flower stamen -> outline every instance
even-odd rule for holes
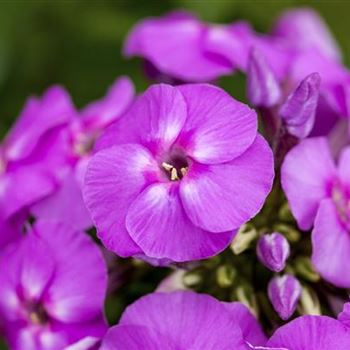
[[[180,180],[187,174],[188,168],[189,167],[182,167],[179,169],[178,169],[174,166],[168,163],[164,162],[161,165],[162,167],[166,172],[171,181],[176,181]]]

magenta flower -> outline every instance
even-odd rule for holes
[[[350,173],[349,169],[350,159],[350,148],[343,149],[337,168],[332,158],[327,140],[323,138],[313,138],[305,140],[289,152],[282,167],[282,185],[287,196],[292,211],[301,229],[308,230],[314,225],[312,236],[313,253],[312,258],[313,263],[320,274],[328,281],[340,287],[350,287],[350,273],[347,267],[347,262],[350,255],[350,240],[349,231],[350,213],[349,209],[350,195]]]
[[[105,97],[98,101],[92,102],[79,112],[73,110],[70,122],[66,129],[66,146],[64,152],[68,160],[66,165],[65,171],[61,177],[60,185],[52,195],[38,203],[32,209],[32,213],[38,217],[47,220],[57,220],[61,222],[66,222],[78,229],[86,229],[92,226],[91,218],[84,204],[81,190],[87,164],[93,151],[95,141],[106,127],[122,115],[132,102],[134,95],[134,90],[132,82],[126,77],[118,78],[108,91]]]
[[[12,239],[10,232],[13,226],[18,227],[23,220],[18,220],[18,216],[22,217],[23,212],[28,210],[29,207],[54,191],[57,185],[61,170],[66,161],[62,151],[64,143],[63,138],[64,129],[70,119],[71,112],[73,108],[70,99],[61,87],[51,87],[41,99],[32,97],[28,100],[17,121],[9,132],[0,146],[0,225],[7,228],[1,231],[0,246]]]
[[[350,333],[348,329],[338,321],[329,317],[323,316],[302,316],[279,328],[273,335],[268,342],[266,347],[258,347],[254,349],[269,350],[328,350],[333,349],[342,350],[346,350],[350,348]]]
[[[87,336],[101,337],[106,330],[106,326],[103,315],[103,306],[107,281],[107,275],[105,265],[101,253],[97,247],[84,233],[75,231],[61,224],[44,222],[39,222],[23,238],[14,244],[8,246],[5,252],[1,255],[0,270],[0,326],[12,350],[43,350],[60,349]]]
[[[282,14],[275,24],[273,31],[273,35],[285,40],[297,51],[304,51],[312,48],[318,50],[320,54],[324,55],[336,61],[341,61],[341,53],[338,45],[328,28],[319,14],[310,8],[300,8],[286,11]]]
[[[84,185],[84,198],[102,241],[107,248],[122,256],[146,256],[152,259],[162,259],[180,262],[209,257],[223,250],[230,242],[239,226],[247,221],[258,212],[271,188],[273,177],[273,161],[271,151],[261,136],[257,134],[257,115],[245,105],[235,100],[220,89],[213,86],[200,84],[175,87],[167,85],[154,85],[140,96],[134,106],[103,135],[96,146],[100,150],[92,158],[89,164]]]
[[[290,318],[293,314],[296,309],[302,291],[300,283],[293,275],[286,274],[282,276],[277,276],[272,279],[269,283],[268,288],[268,295],[271,302],[276,312],[277,312],[281,319],[286,320]]]
[[[276,272],[280,272],[285,268],[286,262],[289,256],[290,252],[290,247],[288,242],[286,238],[281,234],[276,232],[269,234],[264,234],[259,240],[257,244],[257,255],[261,263],[266,267],[272,271]]]
[[[246,341],[239,326],[241,322],[249,339],[257,339],[264,344],[266,340],[257,322],[241,304],[238,309],[234,304],[232,309],[210,296],[203,294],[196,294],[192,292],[176,292],[172,293],[155,293],[143,297],[127,308],[117,326],[111,328],[103,340],[100,350],[136,350],[165,349],[169,350],[182,349],[191,349],[195,350],[206,349],[234,350],[246,349]]]
[[[221,76],[230,74],[237,69],[246,71],[250,49],[254,47],[265,53],[267,58],[276,71],[278,77],[286,74],[287,63],[289,59],[286,48],[273,38],[256,34],[246,22],[239,22],[227,25],[206,24],[200,21],[192,15],[184,12],[173,12],[161,18],[152,18],[144,20],[135,26],[127,39],[124,49],[125,57],[140,56],[146,59],[159,71],[167,76],[189,82],[204,82],[211,81]]]

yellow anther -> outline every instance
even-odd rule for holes
[[[162,165],[163,168],[167,171],[171,172],[173,168],[173,166],[165,162],[163,162]]]
[[[189,167],[184,167],[180,169],[182,176],[183,177],[187,174],[188,168]]]
[[[41,320],[38,314],[39,313],[34,312],[31,312],[29,316],[31,321],[35,324],[40,324],[41,322]]]
[[[179,180],[178,174],[176,168],[172,168],[171,171],[171,180],[174,181]]]

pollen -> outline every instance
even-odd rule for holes
[[[168,177],[171,181],[176,181],[180,180],[187,174],[188,168],[189,167],[182,167],[179,169],[178,169],[174,166],[168,163],[164,162],[161,165],[162,167],[165,171]]]

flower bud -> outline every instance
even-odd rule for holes
[[[301,295],[302,290],[301,286],[299,282],[294,276],[286,274],[287,275],[279,276],[274,278],[269,282],[268,289],[268,295],[271,303],[281,319],[286,320],[290,318],[294,312]]]
[[[301,139],[307,137],[313,128],[315,120],[315,115],[318,102],[319,90],[321,79],[319,73],[312,73],[306,77],[292,93],[288,97],[285,103],[280,107],[279,113],[284,122],[289,133],[294,136]]]
[[[267,234],[263,235],[259,240],[257,246],[257,255],[261,263],[266,267],[272,271],[277,272],[282,271],[285,267],[287,258],[289,257],[290,252],[290,248],[289,244],[287,240],[284,236],[279,233],[275,232],[276,233]]]
[[[255,49],[253,49],[250,54],[248,65],[247,80],[247,93],[249,101],[255,106],[264,107],[271,107],[275,105],[280,101],[281,95],[281,91],[279,83],[276,78],[273,72],[269,66],[264,56],[260,52]]]
[[[237,274],[237,271],[230,265],[221,265],[216,271],[216,278],[218,285],[222,288],[226,288],[231,286],[232,285]]]

